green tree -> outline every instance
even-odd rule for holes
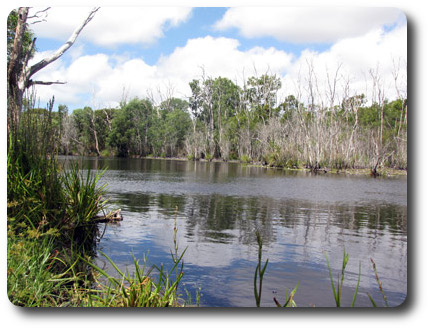
[[[278,114],[279,110],[275,108],[277,101],[277,92],[282,86],[280,78],[275,75],[265,74],[259,77],[250,77],[247,82],[246,96],[248,100],[251,112],[255,112],[257,118],[264,123],[273,116]]]
[[[112,130],[109,135],[109,144],[116,149],[117,155],[121,157],[126,157],[130,155],[145,156],[150,152],[148,134],[154,114],[154,109],[152,104],[149,100],[134,98],[122,108],[118,110],[116,115],[112,121]]]

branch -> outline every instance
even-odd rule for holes
[[[98,11],[100,7],[92,9],[86,19],[82,22],[80,26],[78,26],[72,34],[68,41],[64,44],[51,56],[46,58],[35,64],[28,69],[26,73],[26,81],[33,75],[37,72],[56,60],[60,57],[72,46],[83,29],[92,19],[97,11]]]
[[[41,85],[45,85],[62,84],[66,84],[66,82],[57,81],[53,82],[36,81],[30,80],[28,84],[28,87],[32,85],[36,85],[36,84]]]
[[[48,15],[48,10],[52,7],[48,7],[43,10],[38,11],[32,16],[28,16],[27,19],[32,19],[36,18],[40,20],[32,22],[29,24],[34,24],[42,22],[46,22],[46,18]],[[41,16],[43,13],[44,18],[41,18]]]

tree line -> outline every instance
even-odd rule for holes
[[[184,100],[167,95],[161,102],[155,102],[153,98],[143,97],[128,100],[124,98],[116,108],[93,109],[88,106],[70,111],[66,105],[61,105],[50,116],[56,132],[56,147],[61,154],[130,157],[187,157],[194,160],[198,159],[250,162],[279,167],[320,169],[369,168],[375,173],[380,166],[407,169],[407,96],[398,85],[406,83],[400,80],[400,62],[393,62],[393,85],[397,96],[393,101],[386,98],[382,79],[378,69],[369,71],[372,88],[369,95],[351,93],[350,83],[341,72],[341,65],[327,74],[327,79],[317,78],[312,60],[308,61],[306,71],[299,77],[296,94],[281,98],[280,92],[282,85],[280,77],[269,73],[248,77],[241,85],[225,77],[208,77],[203,70],[201,77],[189,82],[190,96]],[[15,131],[21,116],[31,116],[48,117],[47,110],[34,107],[34,98],[29,92],[35,85],[63,83],[34,81],[32,75],[61,56],[73,43],[79,33],[93,17],[97,10],[93,9],[87,18],[74,32],[67,43],[50,57],[30,66],[28,62],[35,52],[35,37],[26,25],[28,8],[21,8],[8,16],[8,138]]]
[[[187,99],[169,97],[157,104],[149,98],[134,98],[128,101],[122,101],[117,108],[94,109],[87,107],[71,111],[64,105],[59,105],[53,120],[57,128],[60,154],[69,155],[83,155],[133,157],[187,157],[193,160],[204,159],[210,161],[216,159],[225,161],[238,160],[242,162],[253,162],[275,167],[323,169],[370,168],[376,171],[378,166],[407,169],[407,99],[400,96],[391,102],[384,98],[382,90],[376,90],[377,97],[370,103],[364,94],[347,96],[336,104],[333,98],[326,103],[317,101],[316,95],[312,95],[312,87],[310,83],[307,89],[309,102],[304,104],[297,95],[290,95],[278,103],[278,94],[281,87],[281,80],[277,75],[264,74],[251,77],[241,86],[224,77],[214,78],[203,76],[190,82],[191,96]],[[44,109],[34,109],[40,116]]]

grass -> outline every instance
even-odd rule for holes
[[[327,264],[329,272],[329,275],[333,293],[334,298],[336,303],[336,307],[341,307],[341,302],[342,290],[345,273],[346,267],[349,260],[349,255],[344,251],[341,274],[340,275],[340,280],[338,274],[337,286],[337,290],[334,282],[333,277],[327,254],[325,254]],[[355,307],[354,306],[357,295],[359,287],[360,280],[361,274],[361,263],[359,266],[359,270],[358,279],[351,305],[351,307]]]
[[[134,271],[132,276],[128,270],[124,272],[106,255],[102,253],[117,272],[118,277],[111,276],[102,269],[91,262],[85,261],[102,276],[103,280],[97,279],[95,283],[97,288],[88,291],[85,300],[86,307],[179,307],[184,305],[179,303],[179,297],[177,293],[178,286],[183,276],[183,272],[180,272],[178,276],[173,276],[173,271],[177,269],[182,258],[183,254],[181,256],[170,270],[166,271],[163,266],[159,267],[153,266],[146,269],[147,257],[146,257],[142,266],[140,266],[138,261],[133,255]],[[152,271],[158,270],[158,277],[152,278]]]
[[[263,281],[264,274],[266,270],[268,263],[268,258],[262,268],[262,251],[263,243],[262,238],[259,232],[257,230],[256,235],[258,246],[258,263],[255,271],[254,280],[254,295],[257,307],[260,307]]]
[[[256,235],[258,250],[258,259],[254,277],[254,294],[256,305],[259,308],[261,304],[263,280],[269,260],[267,259],[263,267],[262,264],[262,254],[263,242],[260,234],[257,230]],[[337,277],[337,281],[336,285],[335,282],[326,252],[325,254],[333,296],[335,301],[336,307],[342,307],[341,300],[346,268],[349,260],[349,256],[344,250],[341,272]],[[297,307],[297,305],[293,299],[299,287],[299,283],[298,281],[295,287],[290,294],[287,288],[286,293],[286,302],[282,305],[275,296],[273,299],[276,307]],[[382,287],[382,283],[379,278],[376,268],[376,263],[370,258],[377,282],[385,303],[385,307],[389,307],[388,300]],[[359,290],[359,286],[361,277],[361,263],[360,263],[357,283],[355,289],[350,307],[354,307]],[[376,303],[369,293],[366,293],[373,307],[378,307]]]
[[[258,261],[255,272],[254,277],[254,295],[257,307],[260,307],[261,303],[262,292],[263,280],[266,269],[268,265],[269,259],[265,260],[264,266],[262,266],[262,255],[263,241],[260,233],[256,230],[256,236],[258,247]],[[299,286],[299,281],[295,287],[292,291],[290,295],[287,288],[286,293],[286,301],[284,305],[281,305],[278,300],[274,297],[273,299],[277,307],[296,307],[296,304],[293,298]]]
[[[56,152],[48,147],[48,137],[55,135],[45,121],[39,122],[39,117],[27,115],[26,120],[22,120],[18,130],[8,141],[7,168],[7,221],[8,227],[7,280],[7,292],[10,301],[17,306],[32,307],[108,307],[153,307],[182,306],[177,290],[183,275],[183,266],[182,259],[185,251],[179,254],[176,236],[177,230],[175,217],[173,267],[167,271],[163,266],[146,268],[146,259],[142,267],[134,257],[134,271],[132,275],[127,271],[123,272],[106,256],[118,273],[118,278],[110,276],[91,261],[95,253],[97,227],[92,218],[105,209],[107,201],[104,197],[106,187],[97,184],[105,171],[82,171],[78,164],[74,164],[66,171],[61,171],[56,158]],[[152,278],[154,272],[158,272],[158,277]]]
[[[60,283],[53,281],[54,278],[49,270],[52,265],[52,252],[53,247],[52,240],[46,238],[42,241],[34,241],[15,238],[9,238],[7,248],[7,265],[8,263],[7,274],[8,278],[7,285],[7,289],[9,300],[14,304],[18,306],[37,307],[49,306],[58,301],[58,294]]]

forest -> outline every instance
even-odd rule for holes
[[[307,97],[311,103],[300,102],[298,96],[290,95],[279,102],[278,93],[281,87],[281,80],[277,75],[265,74],[248,78],[242,87],[226,77],[211,78],[202,74],[201,78],[189,82],[191,96],[186,99],[169,97],[158,103],[148,97],[135,97],[128,101],[125,95],[117,108],[92,109],[88,106],[71,110],[65,105],[59,105],[58,110],[52,113],[55,130],[59,140],[59,153],[66,155],[80,155],[134,157],[175,157],[193,159],[237,161],[277,167],[321,169],[371,168],[376,170],[380,166],[407,170],[407,99],[400,96],[391,101],[384,98],[380,90],[376,93],[379,98],[371,100],[364,94],[348,96],[336,103],[334,94],[328,99],[330,103],[319,102],[316,94],[317,84],[316,78],[311,75],[307,80]],[[34,113],[40,116],[47,115],[47,109],[29,109],[26,113],[30,116]],[[333,90],[336,83],[333,79]]]

